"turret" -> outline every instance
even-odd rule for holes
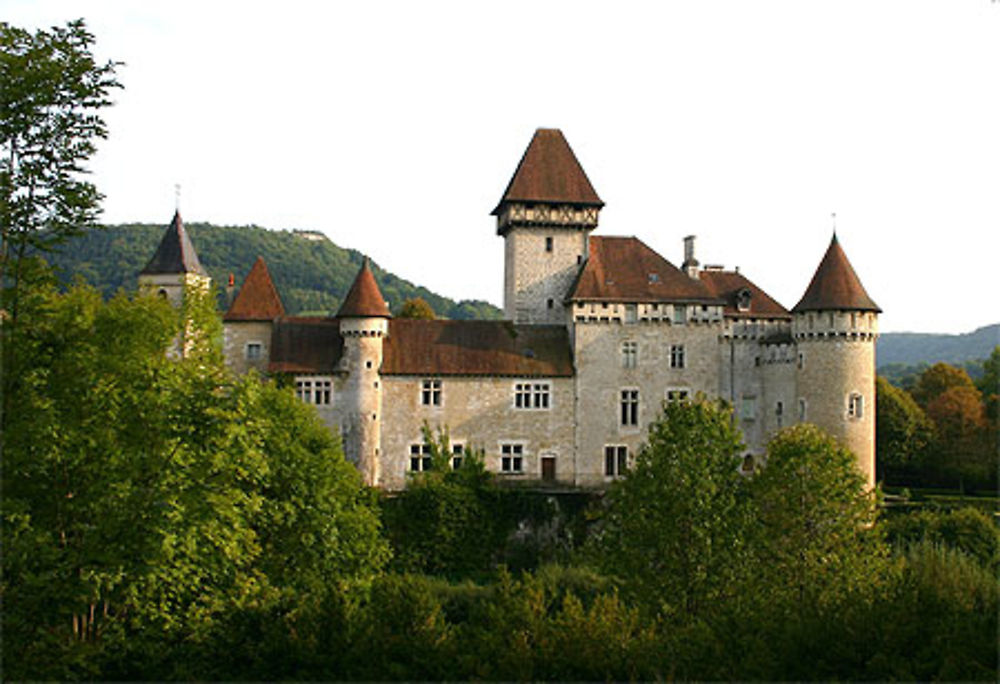
[[[557,129],[537,129],[500,201],[492,213],[497,219],[497,233],[505,238],[504,316],[518,323],[558,324],[566,321],[564,301],[588,253],[588,239],[591,231],[597,227],[599,211],[603,205],[561,131]]]
[[[252,368],[264,373],[268,367],[273,328],[276,320],[286,313],[263,257],[258,257],[223,318],[224,328],[224,350],[227,363],[235,373],[241,374]]]
[[[183,302],[185,287],[197,287],[207,291],[212,281],[201,264],[181,219],[179,211],[176,211],[156,251],[144,269],[139,273],[138,282],[140,291],[144,293],[154,293],[166,298],[178,308]]]
[[[366,257],[337,315],[344,344],[341,367],[348,372],[344,390],[345,408],[343,415],[342,433],[346,437],[344,447],[347,458],[356,463],[366,484],[379,485],[380,475],[381,400],[382,394],[380,375],[383,353],[383,339],[388,333],[389,309],[381,294]]]
[[[859,468],[870,486],[874,486],[875,469],[874,454],[875,432],[875,344],[877,337],[877,315],[882,311],[867,294],[835,235],[801,300],[794,308],[792,330],[798,353],[797,365],[798,411],[800,421],[814,423],[825,430],[854,452]]]

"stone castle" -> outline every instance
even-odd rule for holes
[[[288,317],[263,259],[257,259],[224,317],[226,361],[234,371],[286,376],[300,400],[312,404],[329,427],[342,437],[346,457],[357,465],[367,483],[391,490],[405,488],[408,475],[431,467],[422,425],[449,430],[455,466],[467,448],[483,449],[488,469],[504,479],[536,481],[544,485],[600,488],[626,471],[664,401],[682,401],[697,394],[726,399],[746,441],[744,468],[751,469],[775,431],[797,422],[815,422],[855,453],[860,471],[874,484],[875,346],[879,308],[868,296],[835,236],[799,303],[789,312],[740,272],[698,264],[694,237],[685,238],[680,269],[636,238],[593,236],[603,204],[560,130],[538,129],[492,215],[505,244],[504,321],[394,320],[366,260],[335,317]],[[156,253],[140,277],[140,284],[178,302],[187,284],[207,285],[207,276],[177,214]]]

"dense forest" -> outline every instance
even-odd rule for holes
[[[288,314],[334,314],[361,266],[363,255],[356,251],[339,247],[317,232],[270,230],[254,226],[216,226],[205,223],[185,224],[201,262],[215,283],[225,287],[230,274],[234,274],[237,289],[258,255],[264,257]],[[78,277],[93,285],[107,297],[122,289],[134,291],[138,274],[152,256],[165,230],[165,225],[129,224],[109,226],[74,237],[71,249],[65,249],[46,255],[65,284]],[[380,289],[395,314],[407,299],[424,299],[438,317],[453,319],[495,319],[500,317],[499,309],[486,302],[466,300],[455,302],[385,271],[373,262],[373,270]]]

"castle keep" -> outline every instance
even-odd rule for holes
[[[258,258],[225,316],[225,357],[234,370],[288,375],[299,398],[313,405],[328,426],[342,436],[345,453],[370,484],[389,489],[405,488],[408,475],[431,466],[420,427],[448,428],[456,464],[467,447],[485,450],[487,468],[504,478],[600,488],[627,469],[664,401],[682,401],[699,393],[728,400],[747,443],[745,466],[750,468],[776,430],[798,422],[816,423],[852,450],[870,486],[874,483],[874,355],[879,307],[869,298],[835,236],[799,303],[789,312],[741,273],[699,264],[693,237],[685,238],[680,268],[634,237],[595,236],[602,203],[560,130],[538,129],[494,211],[498,234],[505,241],[504,321],[393,320],[366,260],[335,318],[287,316],[264,261]],[[166,237],[194,253],[178,216]]]

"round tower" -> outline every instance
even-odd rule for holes
[[[382,389],[380,373],[383,355],[383,339],[388,333],[389,309],[381,294],[366,258],[337,315],[344,343],[341,363],[348,373],[344,388],[344,410],[342,414],[342,432],[345,438],[344,449],[346,457],[356,463],[366,484],[378,486],[380,478],[380,455]]]
[[[491,214],[497,217],[497,233],[505,238],[504,316],[517,323],[562,324],[567,320],[564,302],[589,252],[588,241],[590,232],[597,226],[599,210],[603,205],[562,133],[557,129],[537,129],[500,201]]]
[[[875,345],[878,334],[877,317],[881,310],[868,295],[834,234],[830,245],[804,295],[793,309],[792,330],[798,356],[797,367],[798,419],[821,427],[856,455],[858,466],[870,488],[875,485]]]

